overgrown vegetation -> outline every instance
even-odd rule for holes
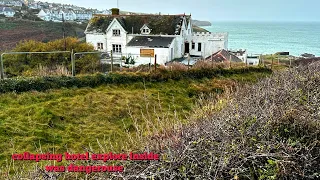
[[[46,92],[39,92],[33,91],[25,93],[8,93],[0,95],[0,113],[1,131],[0,138],[2,142],[0,148],[0,159],[3,164],[1,173],[16,172],[21,172],[24,166],[15,161],[14,165],[10,163],[10,155],[15,152],[22,152],[26,151],[33,152],[80,152],[88,150],[91,151],[112,151],[116,152],[133,149],[138,150],[138,145],[132,142],[138,142],[139,140],[133,140],[138,132],[137,127],[144,127],[146,131],[144,137],[153,132],[147,127],[151,122],[155,128],[162,131],[167,128],[179,123],[189,122],[187,118],[190,114],[195,104],[196,99],[203,93],[207,94],[211,93],[220,94],[225,90],[228,85],[234,86],[236,82],[254,82],[259,78],[267,75],[269,71],[263,71],[260,73],[252,71],[239,74],[226,74],[215,79],[207,78],[182,78],[178,81],[163,78],[161,82],[151,81],[134,81],[128,84],[124,83],[106,85],[95,88],[91,88],[51,90]],[[159,122],[159,117],[163,117],[163,121]]]
[[[180,123],[164,130],[154,130],[155,134],[143,137],[142,134],[149,133],[149,129],[140,128],[145,126],[133,123],[133,129],[140,129],[136,133],[138,138],[131,140],[144,150],[148,150],[162,154],[161,162],[132,162],[124,164],[126,168],[125,172],[120,174],[96,174],[86,175],[86,179],[173,179],[320,179],[320,111],[319,107],[320,101],[320,63],[317,62],[307,66],[291,69],[284,72],[277,72],[271,77],[263,80],[253,85],[238,86],[233,94],[226,92],[220,98],[200,97],[199,108],[193,109],[193,113],[190,113],[189,118],[197,118],[190,124],[184,125]],[[28,175],[23,174],[18,177],[41,177],[46,178],[50,177],[57,178],[57,174],[45,173],[39,169]],[[59,177],[67,178],[76,178],[74,174],[66,173]],[[170,119],[170,117],[164,117],[160,115],[158,124],[164,119]],[[101,147],[97,152],[103,151],[105,147]],[[82,179],[80,174],[77,179]],[[95,162],[85,162],[90,164]],[[155,109],[154,113],[159,112]]]
[[[71,73],[71,57],[70,53],[57,53],[55,54],[31,54],[9,55],[5,55],[4,60],[4,67],[6,75],[10,77],[15,76],[34,76],[38,75],[40,66],[50,69],[56,69],[57,66],[65,66]],[[13,51],[16,52],[41,52],[64,51],[84,52],[88,52],[94,51],[94,47],[86,43],[79,42],[76,38],[69,37],[64,40],[60,39],[44,43],[42,42],[32,40],[28,41],[20,42]],[[101,66],[98,55],[93,54],[80,57],[76,57],[76,73],[84,73],[95,72]]]
[[[165,138],[162,137],[152,142],[161,142],[163,150],[155,143],[149,143],[150,148],[164,155],[160,162],[130,164],[127,168],[126,173],[120,176],[131,179],[136,178],[183,179],[187,178],[194,179],[320,179],[320,111],[319,107],[320,101],[320,73],[320,63],[316,63],[309,66],[301,67],[276,74],[254,85],[239,88],[232,97],[227,97],[228,102],[220,112],[206,110],[210,104],[218,105],[222,102],[208,98],[203,105],[204,112],[201,118],[190,126],[178,129]]]
[[[160,69],[156,72],[148,73],[114,73],[106,75],[104,74],[100,74],[74,77],[66,76],[41,77],[29,78],[14,78],[2,80],[0,82],[0,93],[15,92],[23,92],[35,90],[36,91],[44,91],[50,89],[66,88],[79,87],[77,88],[86,87],[95,87],[106,84],[122,84],[140,82],[165,82],[171,80],[194,79],[210,78],[215,77],[223,76],[227,77],[231,75],[238,74],[240,75],[244,73],[255,72],[268,73],[272,72],[268,69],[259,67],[251,67],[247,68],[227,69],[214,68],[216,69],[191,69],[187,71],[175,70],[173,71],[165,69]]]

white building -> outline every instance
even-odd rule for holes
[[[89,23],[85,32],[86,36],[86,41],[94,46],[96,50],[105,51],[110,51],[112,50],[115,55],[124,56],[129,56],[134,58],[136,65],[149,63],[152,58],[152,63],[153,61],[154,55],[157,55],[157,64],[164,64],[174,59],[183,57],[188,53],[192,56],[197,56],[208,57],[213,53],[222,49],[227,49],[228,43],[228,33],[212,33],[205,30],[200,33],[195,30],[191,20],[191,16],[183,14],[177,15],[119,15],[119,10],[117,9],[113,15],[101,16],[102,15],[94,17]]]
[[[2,14],[6,16],[7,17],[13,17],[15,14],[15,12],[12,8],[8,7],[0,7],[0,14]]]
[[[3,1],[0,0],[0,5],[10,6],[17,7],[22,7],[23,2],[19,0]]]
[[[45,21],[57,21],[62,22],[62,17],[63,17],[65,21],[85,20],[90,20],[92,17],[92,12],[88,11],[85,11],[81,10],[75,11],[68,9],[41,9],[39,13],[38,12],[38,17]]]
[[[50,11],[51,10],[45,9],[41,9],[37,16],[41,19],[45,21],[49,21],[52,20],[52,15]]]
[[[76,20],[90,20],[92,18],[93,14],[91,11],[81,10],[78,10],[74,11],[74,12],[76,16]]]

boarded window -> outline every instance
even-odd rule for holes
[[[143,57],[154,57],[154,49],[140,49],[140,56]]]

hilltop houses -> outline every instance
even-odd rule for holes
[[[74,10],[76,11],[69,9],[41,9],[39,13],[38,12],[38,17],[45,21],[62,21],[63,19],[67,21],[85,20],[89,20],[92,18],[93,14],[96,11],[82,10]]]
[[[7,17],[13,17],[15,14],[15,12],[12,8],[8,7],[0,7],[0,14],[1,14]]]
[[[94,46],[97,50],[105,52],[112,50],[115,55],[122,56],[129,56],[134,59],[137,65],[150,63],[151,58],[157,55],[157,64],[163,64],[177,58],[181,58],[188,54],[192,56],[207,57],[213,53],[223,49],[227,49],[228,45],[228,33],[211,33],[201,28],[196,28],[192,23],[191,15],[180,14],[178,15],[119,15],[119,9],[113,9],[112,14],[104,16],[97,16],[90,20],[90,21],[85,32],[86,36],[86,41]]]
[[[6,1],[0,0],[0,5],[14,7],[22,7],[23,3],[22,1],[18,0],[14,1],[14,0],[7,1],[9,0]]]

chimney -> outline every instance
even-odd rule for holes
[[[120,8],[113,8],[111,9],[113,17],[115,15],[119,15],[120,10],[118,9]]]

